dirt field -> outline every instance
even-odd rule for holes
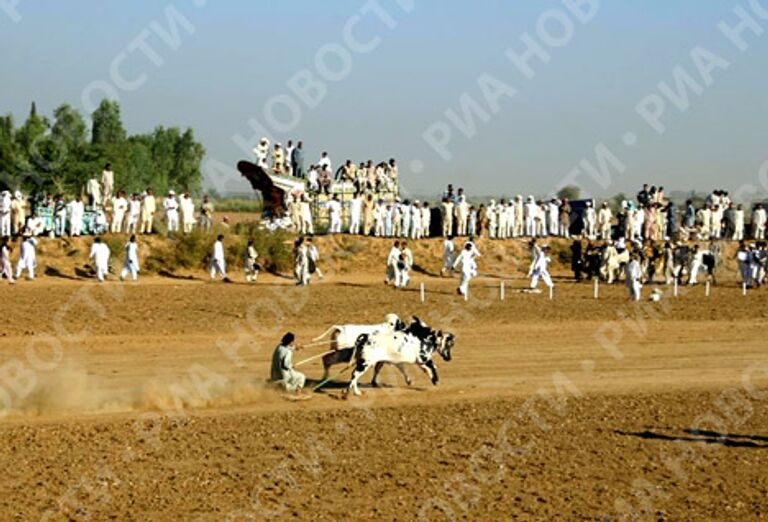
[[[192,280],[146,276],[137,284],[97,283],[77,278],[43,277],[32,283],[0,284],[0,398],[6,409],[0,424],[0,468],[0,519],[5,520],[454,520],[768,520],[768,354],[765,340],[768,312],[765,289],[742,296],[736,285],[714,287],[709,300],[700,286],[655,303],[628,304],[624,286],[601,287],[601,299],[592,300],[592,286],[559,280],[554,301],[545,294],[521,294],[524,281],[510,269],[505,302],[500,300],[497,270],[475,281],[469,303],[455,295],[456,281],[434,278],[432,264],[415,275],[413,288],[402,292],[386,288],[370,262],[363,273],[332,269],[326,279],[302,290],[283,277],[264,275],[257,285],[210,283],[198,272]],[[418,317],[458,335],[453,362],[438,361],[441,383],[435,388],[417,368],[409,369],[415,384],[408,388],[394,372],[385,370],[382,389],[363,387],[364,397],[344,400],[340,389],[349,372],[306,402],[289,401],[265,385],[271,351],[283,332],[293,330],[304,343],[336,322],[380,322],[386,312]],[[319,362],[303,366],[313,385],[323,372]],[[418,283],[427,284],[427,303],[419,303]],[[298,360],[324,351],[320,347],[297,353]]]

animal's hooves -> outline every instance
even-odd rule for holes
[[[372,381],[371,384],[372,387],[377,388],[379,387],[378,383],[374,381]]]

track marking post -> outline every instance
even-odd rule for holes
[[[594,300],[599,298],[599,279],[594,277],[593,282],[593,296]]]
[[[423,282],[421,282],[420,285],[420,299],[421,303],[424,303],[425,301],[425,286]]]

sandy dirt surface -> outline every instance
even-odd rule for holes
[[[2,389],[0,513],[1,520],[367,520],[759,520],[768,518],[768,353],[766,349],[767,295],[763,289],[743,296],[735,285],[716,286],[707,300],[702,287],[684,289],[676,300],[667,292],[660,303],[628,304],[624,286],[601,286],[601,300],[592,300],[592,286],[559,280],[555,296],[522,293],[523,279],[508,279],[506,301],[499,300],[499,278],[490,274],[475,281],[469,303],[455,295],[456,280],[433,278],[430,267],[415,275],[413,288],[402,292],[386,288],[373,268],[356,275],[340,269],[308,288],[296,288],[288,278],[266,275],[256,284],[208,282],[198,273],[190,280],[146,276],[136,285],[52,277],[0,287],[0,385]],[[307,401],[289,401],[265,384],[272,349],[284,331],[293,330],[304,343],[336,322],[380,322],[387,312],[419,317],[458,336],[453,362],[438,361],[441,383],[436,387],[415,367],[408,370],[416,382],[409,388],[393,370],[384,370],[381,388],[363,387],[364,397],[343,399],[342,386],[349,373]],[[323,372],[320,362],[302,366],[313,385]],[[322,345],[297,353],[296,360],[322,352]],[[418,283],[427,285],[427,302],[419,303]]]

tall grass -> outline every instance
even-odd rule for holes
[[[237,198],[227,198],[225,199],[219,199],[214,202],[214,207],[216,212],[248,212],[261,214],[263,210],[263,202],[259,199]]]
[[[265,269],[274,272],[282,272],[291,269],[293,257],[289,236],[283,232],[270,233],[259,229],[256,223],[239,223],[230,229],[219,225],[209,232],[197,229],[187,234],[172,234],[169,241],[153,249],[145,261],[147,269],[158,272],[165,271],[172,273],[179,270],[207,269],[210,265],[215,239],[220,234],[224,236],[225,257],[229,270],[243,269],[248,239],[252,240]]]

